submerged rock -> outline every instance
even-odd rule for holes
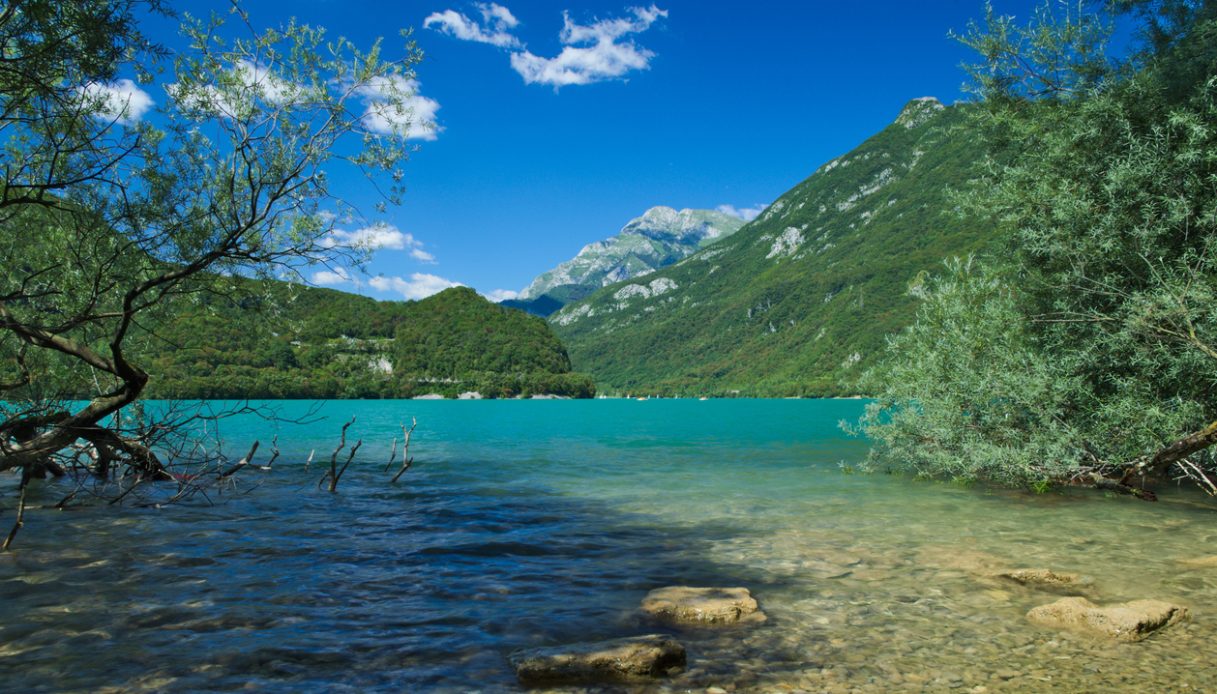
[[[628,682],[664,676],[682,669],[686,663],[685,647],[671,637],[660,635],[641,636],[516,652],[510,657],[519,681],[524,684],[618,682]]]
[[[1217,568],[1217,555],[1211,555],[1209,556],[1199,557],[1179,560],[1180,563],[1186,566],[1198,568]]]
[[[1139,600],[1103,607],[1079,597],[1067,597],[1050,604],[1037,607],[1027,613],[1027,617],[1031,622],[1045,626],[1073,629],[1094,635],[1126,641],[1138,641],[1161,629],[1181,621],[1189,614],[1186,608],[1159,600]]]
[[[767,619],[748,589],[740,587],[728,588],[673,586],[650,591],[642,602],[641,610],[647,616],[673,624],[696,625],[720,625],[744,622],[759,622]]]
[[[1087,585],[1092,581],[1075,573],[1061,572],[1056,572],[1049,569],[1016,569],[995,573],[995,577],[1015,582],[1025,586],[1056,588],[1067,588]]]

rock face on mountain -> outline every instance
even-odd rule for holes
[[[909,101],[893,123],[850,152],[828,162],[733,235],[647,276],[611,285],[550,315],[550,321],[567,346],[575,368],[590,373],[607,393],[786,396],[853,394],[857,377],[884,349],[885,336],[909,324],[916,302],[908,290],[921,273],[938,271],[943,259],[983,249],[997,234],[992,225],[962,219],[950,192],[965,187],[974,176],[983,147],[960,106],[948,107],[929,97]]]
[[[745,222],[737,217],[713,210],[676,210],[669,207],[657,206],[646,211],[642,216],[630,221],[613,237],[586,245],[575,257],[540,275],[514,299],[503,304],[547,316],[567,303],[582,298],[607,285],[654,272],[738,231]]]

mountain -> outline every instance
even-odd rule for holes
[[[399,398],[432,393],[452,396],[473,390],[489,397],[543,394],[591,397],[595,389],[589,377],[571,372],[569,356],[544,319],[495,305],[467,287],[456,287],[419,301],[392,303],[332,290],[266,280],[215,277],[217,292],[197,294],[192,302],[177,304],[165,318],[149,326],[156,336],[141,340],[137,358],[151,375],[147,396],[165,398]]]
[[[626,224],[616,236],[588,244],[575,257],[540,275],[513,300],[504,301],[504,305],[547,316],[568,303],[584,298],[604,286],[653,272],[733,234],[745,224],[737,217],[713,210],[678,210],[658,205]]]
[[[700,394],[772,396],[851,394],[856,376],[882,351],[886,335],[909,323],[915,308],[908,286],[921,272],[937,270],[943,258],[981,250],[994,234],[954,215],[949,191],[966,185],[983,153],[977,134],[969,131],[961,106],[947,108],[931,97],[910,101],[893,123],[849,153],[828,162],[729,238],[645,277],[608,286],[549,317],[570,352],[575,367],[592,375],[602,390],[619,393]]]

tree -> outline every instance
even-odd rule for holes
[[[363,52],[344,39],[327,39],[324,30],[292,22],[276,30],[255,33],[239,5],[232,4],[233,27],[217,15],[205,20],[181,18],[186,49],[171,55],[138,32],[140,16],[170,13],[158,0],[14,0],[0,12],[0,169],[0,242],[7,258],[0,273],[0,462],[0,470],[22,470],[22,494],[30,480],[78,466],[101,478],[124,475],[128,485],[171,477],[170,463],[163,451],[187,449],[173,444],[194,415],[129,415],[149,381],[137,358],[141,344],[157,338],[146,328],[204,293],[233,291],[233,278],[284,275],[356,250],[332,247],[333,224],[356,212],[333,191],[329,173],[340,168],[363,171],[394,204],[401,193],[401,166],[408,157],[413,68],[421,56],[408,41],[400,58],[385,60],[379,43]],[[138,120],[115,79],[130,70],[146,82],[160,75],[170,96],[151,119]]]
[[[883,393],[862,424],[877,443],[873,457],[925,473],[1031,484],[1082,483],[1152,497],[1145,484],[1170,474],[1189,477],[1213,493],[1215,464],[1209,449],[1217,434],[1217,150],[1217,2],[1125,0],[1110,7],[1135,17],[1143,28],[1144,49],[1123,60],[1108,59],[1102,51],[1109,21],[1078,6],[1071,12],[1045,7],[1026,28],[991,13],[985,29],[975,27],[962,38],[985,59],[971,71],[983,106],[975,110],[974,125],[986,134],[991,150],[987,176],[960,200],[974,221],[1007,230],[1006,259],[987,259],[988,270],[953,266],[949,277],[928,283],[916,325],[894,340],[888,364],[870,377]],[[971,349],[987,355],[981,363],[970,360]],[[936,368],[953,360],[959,368]]]

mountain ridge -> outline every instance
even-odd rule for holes
[[[655,206],[625,224],[615,236],[585,244],[576,256],[539,275],[512,300],[504,301],[505,305],[547,316],[569,302],[578,300],[609,284],[654,272],[734,233],[745,224],[742,219],[717,210],[677,209],[665,206]]]
[[[914,302],[906,289],[919,272],[933,271],[945,256],[969,254],[986,246],[988,236],[953,215],[949,191],[967,184],[982,153],[977,137],[968,128],[962,106],[946,107],[936,99],[924,97],[909,101],[891,124],[847,153],[825,163],[731,237],[638,280],[611,285],[554,313],[549,320],[566,344],[575,368],[592,375],[606,392],[642,392],[670,395],[746,395],[769,396],[854,394],[856,377],[882,350],[886,336],[912,319]]]

